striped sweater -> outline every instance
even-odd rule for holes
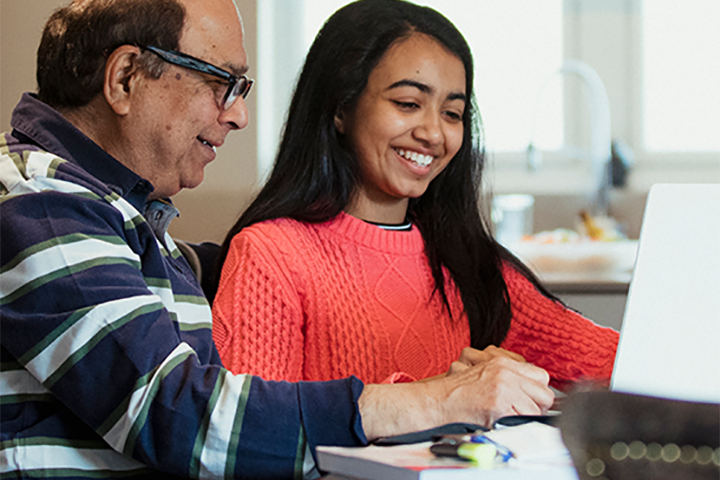
[[[302,475],[304,465],[313,465],[309,453],[318,444],[357,445],[365,442],[356,406],[363,384],[355,378],[322,383],[267,382],[249,375],[233,375],[222,367],[211,337],[211,311],[193,274],[165,230],[177,211],[167,202],[146,202],[152,187],[107,154],[50,108],[26,93],[13,114],[13,131],[0,137],[0,407],[0,478],[159,478],[175,476],[197,478],[290,478]]]

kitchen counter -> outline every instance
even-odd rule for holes
[[[538,275],[544,285],[552,292],[558,294],[570,293],[577,294],[627,294],[628,292],[632,273],[627,271],[619,272],[538,272]]]

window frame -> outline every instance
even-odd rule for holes
[[[647,192],[652,184],[677,182],[692,183],[720,182],[720,152],[648,152],[643,149],[642,66],[642,0],[563,0],[563,57],[580,60],[592,66],[603,80],[610,102],[612,133],[613,139],[621,139],[633,148],[634,162],[625,191]],[[263,89],[258,88],[258,177],[262,182],[271,168],[277,142],[270,141],[283,123],[292,88],[286,85],[289,78],[294,85],[295,72],[299,70],[304,56],[302,30],[291,27],[302,23],[302,2],[298,0],[257,0],[258,35],[258,83]],[[536,194],[575,194],[588,192],[593,182],[589,161],[563,158],[545,151],[543,165],[537,173],[528,171],[525,152],[489,152],[488,178],[495,193],[516,192]],[[569,85],[565,90],[565,144],[584,146],[589,145],[590,121],[587,105],[580,88]],[[280,5],[285,14],[282,19],[273,19],[273,5]],[[279,85],[279,78],[285,78],[285,86]]]

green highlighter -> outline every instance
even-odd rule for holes
[[[466,459],[473,462],[477,467],[488,469],[494,466],[497,450],[494,445],[487,444],[466,442],[455,440],[448,440],[446,439],[438,443],[434,444],[430,447],[430,452],[439,457],[449,457]]]

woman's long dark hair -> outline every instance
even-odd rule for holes
[[[502,273],[502,260],[509,261],[545,293],[528,270],[494,240],[478,204],[484,159],[479,122],[473,98],[473,59],[466,41],[454,25],[437,11],[400,0],[362,0],[343,7],[327,20],[310,49],[292,99],[282,140],[272,173],[260,193],[229,232],[222,247],[220,265],[226,257],[232,238],[244,228],[261,221],[284,217],[311,223],[328,221],[346,208],[359,182],[359,163],[333,124],[336,113],[352,111],[365,87],[370,74],[390,47],[415,33],[426,34],[436,39],[464,63],[467,104],[463,116],[464,136],[461,148],[445,169],[431,183],[423,196],[409,201],[408,215],[421,231],[437,291],[449,311],[443,268],[447,269],[460,293],[470,325],[472,347],[480,349],[501,343],[507,334],[511,319],[510,299]]]

